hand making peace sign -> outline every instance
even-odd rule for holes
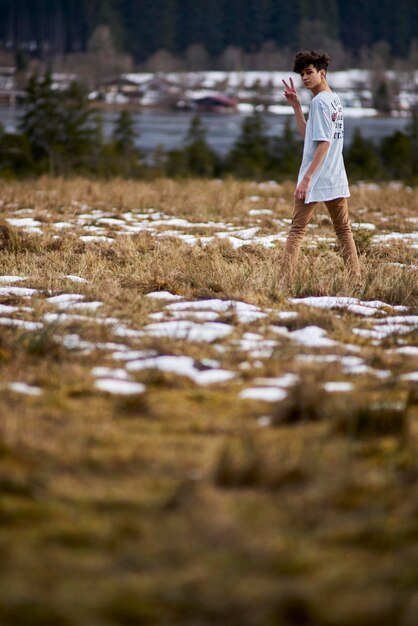
[[[299,103],[299,99],[296,88],[295,87],[293,81],[291,77],[289,77],[290,82],[290,86],[285,80],[282,80],[283,83],[285,87],[284,94],[285,97],[288,102],[293,106]]]

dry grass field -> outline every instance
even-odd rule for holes
[[[344,270],[325,208],[319,207],[304,244],[298,272],[292,283],[282,284],[279,262],[291,215],[293,186],[215,181],[101,182],[44,178],[26,182],[3,182],[0,198],[0,624],[7,626],[207,626],[417,626],[418,615],[418,191],[398,184],[353,186],[350,209],[363,272],[362,284],[352,284]]]

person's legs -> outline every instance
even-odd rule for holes
[[[347,198],[336,198],[338,199],[324,202],[330,214],[333,223],[334,229],[341,247],[344,262],[347,268],[352,275],[359,278],[361,274],[358,258],[349,220]]]
[[[282,259],[282,267],[286,274],[291,274],[294,270],[296,266],[302,242],[313,213],[316,203],[305,204],[303,200],[295,200],[294,212],[292,217],[292,221],[289,233],[287,239]]]

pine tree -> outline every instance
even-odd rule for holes
[[[85,91],[78,82],[73,82],[67,90],[62,95],[61,121],[62,131],[62,146],[61,150],[63,157],[63,169],[71,170],[87,167],[89,156],[92,150],[95,132],[92,117],[92,112],[88,107],[87,95]]]
[[[259,112],[255,111],[253,114],[244,119],[241,129],[241,133],[236,142],[227,156],[227,169],[241,178],[252,178],[259,179],[266,171],[270,162],[269,141],[266,135],[266,124],[264,119]]]
[[[32,76],[27,85],[25,100],[25,111],[20,121],[19,128],[28,139],[35,159],[39,162],[40,169],[45,161],[50,174],[64,173],[85,166],[92,147],[94,134],[91,121],[91,113],[88,108],[86,93],[77,83],[73,83],[66,91],[60,92],[53,88],[51,76],[48,72],[42,78],[37,75]]]
[[[418,111],[415,111],[412,116],[411,120],[407,127],[406,133],[409,138],[411,142],[412,148],[412,157],[411,164],[413,177],[416,179],[418,178]]]
[[[28,82],[24,99],[25,111],[19,123],[19,128],[28,138],[35,160],[47,160],[49,174],[57,173],[58,162],[62,137],[61,94],[52,88],[52,78],[49,71],[42,77],[35,73]]]
[[[118,150],[123,153],[127,153],[133,150],[135,143],[136,136],[135,129],[135,125],[131,114],[127,111],[121,111],[116,121],[113,131],[113,139]]]
[[[281,136],[273,139],[271,143],[271,175],[278,176],[283,179],[290,178],[294,179],[299,170],[302,150],[302,142],[296,137],[291,125],[291,119],[289,116],[285,122],[283,132]]]
[[[374,92],[373,97],[373,102],[374,106],[379,112],[389,114],[391,111],[391,97],[389,88],[386,80],[382,79],[378,84]]]
[[[208,144],[206,140],[206,130],[202,123],[200,116],[196,114],[192,119],[184,141],[184,148],[176,149],[169,151],[166,166],[168,176],[183,177],[188,176],[209,177],[214,175],[218,172],[219,166],[219,160],[216,154]]]
[[[137,135],[135,131],[135,125],[131,114],[127,111],[121,111],[117,119],[112,135],[112,143],[111,150],[114,162],[113,173],[122,175],[126,177],[135,177],[139,175],[140,171],[140,152],[135,146]]]
[[[207,133],[200,116],[196,114],[193,117],[185,140],[186,146],[185,150],[186,164],[188,171],[192,174],[198,176],[213,176],[215,172],[217,157],[215,153],[208,144],[206,138]]]
[[[381,154],[384,165],[390,178],[410,180],[414,174],[414,169],[413,165],[415,158],[413,143],[410,136],[400,131],[397,131],[390,136],[383,139],[381,146]]]
[[[351,180],[365,180],[379,178],[382,174],[382,166],[376,149],[373,143],[365,139],[362,135],[360,130],[356,129],[351,143],[345,156],[345,160],[350,181]]]

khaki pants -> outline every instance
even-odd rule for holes
[[[353,276],[360,277],[360,268],[356,249],[349,220],[348,211],[348,204],[346,198],[339,198],[324,202],[327,208],[333,223],[334,229],[340,245],[344,262],[346,267]],[[282,261],[283,268],[289,273],[293,272],[296,266],[302,242],[311,219],[317,202],[305,204],[303,200],[295,200],[295,206],[290,229],[286,243]]]

